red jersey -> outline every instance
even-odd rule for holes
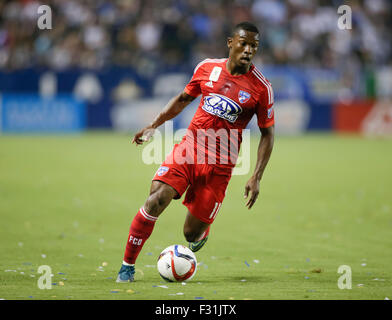
[[[188,128],[188,132],[182,142],[198,141],[194,145],[196,152],[205,152],[208,163],[217,164],[226,167],[234,167],[242,139],[242,131],[248,124],[252,117],[256,114],[259,128],[266,128],[274,125],[274,117],[273,106],[274,100],[272,87],[270,83],[253,64],[246,74],[235,76],[231,75],[226,68],[227,57],[223,59],[206,59],[197,65],[191,80],[184,89],[187,94],[196,97],[202,95],[200,103],[194,116]]]

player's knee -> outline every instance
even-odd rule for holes
[[[156,216],[160,214],[167,206],[173,198],[173,194],[164,188],[159,188],[151,192],[145,204],[145,207],[149,214]]]
[[[145,207],[151,215],[155,215],[158,214],[163,211],[163,210],[166,206],[164,205],[168,202],[164,194],[157,192],[155,193],[150,195],[145,204]]]

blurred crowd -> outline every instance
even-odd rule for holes
[[[207,57],[227,57],[226,40],[233,26],[242,21],[253,21],[261,31],[260,53],[255,63],[284,65],[288,64],[332,68],[371,68],[383,65],[392,65],[392,27],[391,2],[387,0],[355,0],[349,1],[327,0],[186,0],[14,0],[0,0],[0,70],[15,70],[31,67],[47,67],[59,70],[75,67],[99,69],[114,65],[132,67],[146,74],[155,72],[161,68],[176,66],[190,67]],[[37,8],[44,3],[52,8],[52,30],[40,30],[37,26]],[[343,4],[349,5],[352,10],[352,30],[340,30],[337,26],[338,15],[337,8]]]

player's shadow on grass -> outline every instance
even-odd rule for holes
[[[230,278],[231,281],[236,282],[240,281],[241,282],[245,282],[245,283],[249,281],[250,282],[254,283],[261,282],[267,282],[268,278],[261,276],[257,275],[254,275],[250,276],[245,276],[241,277],[237,276],[233,277]]]
[[[210,280],[210,279],[201,281],[204,283],[216,283],[224,281],[224,282],[237,283],[245,283],[249,282],[254,284],[260,282],[260,283],[264,283],[272,281],[271,279],[266,277],[254,275],[250,276],[231,276],[233,277],[228,276],[221,278],[221,277]]]

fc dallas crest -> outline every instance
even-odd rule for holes
[[[250,94],[247,92],[240,90],[238,96],[238,100],[239,98],[240,103],[242,103],[242,104],[246,102],[251,98],[251,94]]]

